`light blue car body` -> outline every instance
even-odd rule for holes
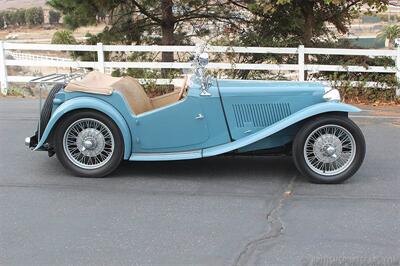
[[[317,119],[319,115],[333,112],[348,113],[361,111],[357,108],[346,104],[335,102],[327,102],[323,97],[325,91],[323,85],[319,83],[303,82],[280,82],[237,80],[214,80],[209,87],[210,96],[200,96],[200,85],[192,81],[188,91],[188,95],[182,100],[170,105],[137,115],[132,112],[123,95],[116,90],[110,96],[77,92],[58,92],[53,102],[53,111],[49,122],[35,150],[42,150],[59,120],[70,112],[83,109],[91,109],[103,113],[111,118],[119,128],[124,140],[124,159],[135,161],[153,161],[194,159],[219,155],[231,152],[238,153],[243,153],[270,149],[283,146],[292,142],[302,121],[311,117]]]

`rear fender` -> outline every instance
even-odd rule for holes
[[[203,150],[203,157],[208,157],[217,155],[232,151],[251,144],[270,136],[292,125],[311,117],[325,113],[336,112],[350,113],[351,112],[360,112],[361,110],[353,106],[345,104],[332,102],[324,102],[326,103],[321,103],[310,106],[299,111],[272,125],[253,134],[229,143],[209,148]]]
[[[113,106],[106,102],[100,99],[91,97],[77,97],[67,101],[63,103],[54,111],[38,144],[34,150],[38,150],[44,145],[53,129],[57,123],[63,116],[72,111],[80,109],[92,109],[103,113],[108,116],[116,123],[120,130],[122,134],[124,141],[124,159],[129,159],[131,152],[131,136],[129,128],[124,118]]]

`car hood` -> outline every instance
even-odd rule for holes
[[[252,96],[256,97],[263,96],[309,96],[313,96],[322,97],[324,93],[324,86],[322,83],[314,82],[306,82],[284,81],[268,81],[246,80],[218,80],[218,84],[220,91],[222,97],[235,96]]]
[[[220,80],[218,83],[223,106],[231,135],[234,140],[239,139],[264,128],[268,127],[306,107],[323,102],[324,87],[321,83],[295,82],[251,81],[245,80]]]

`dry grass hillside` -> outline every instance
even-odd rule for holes
[[[0,10],[2,10],[12,8],[25,8],[43,6],[41,7],[45,6],[46,0],[0,0]]]
[[[0,40],[7,40],[8,42],[39,43],[50,43],[53,35],[56,31],[64,29],[62,25],[50,27],[38,27],[40,26],[32,27],[27,27],[11,28],[3,30],[0,30]],[[103,24],[91,26],[83,27],[76,29],[73,34],[78,41],[83,41],[84,37],[86,33],[97,34],[103,30],[106,25]],[[12,36],[12,39],[9,37]]]

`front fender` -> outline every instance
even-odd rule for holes
[[[329,102],[325,102],[310,106],[299,111],[272,125],[253,134],[229,143],[209,148],[203,150],[203,157],[208,157],[217,155],[232,151],[251,144],[274,134],[296,123],[313,116],[320,114],[332,112],[343,112],[347,113],[354,112],[360,112],[361,110],[353,106],[341,103]]]
[[[91,97],[76,97],[65,102],[60,105],[53,113],[50,119],[38,144],[34,150],[38,150],[43,146],[50,134],[53,128],[56,124],[59,119],[69,112],[79,109],[93,109],[103,113],[111,118],[116,123],[120,130],[122,134],[124,141],[124,159],[128,159],[131,154],[131,136],[129,128],[124,118],[113,106],[106,102],[100,99]]]

